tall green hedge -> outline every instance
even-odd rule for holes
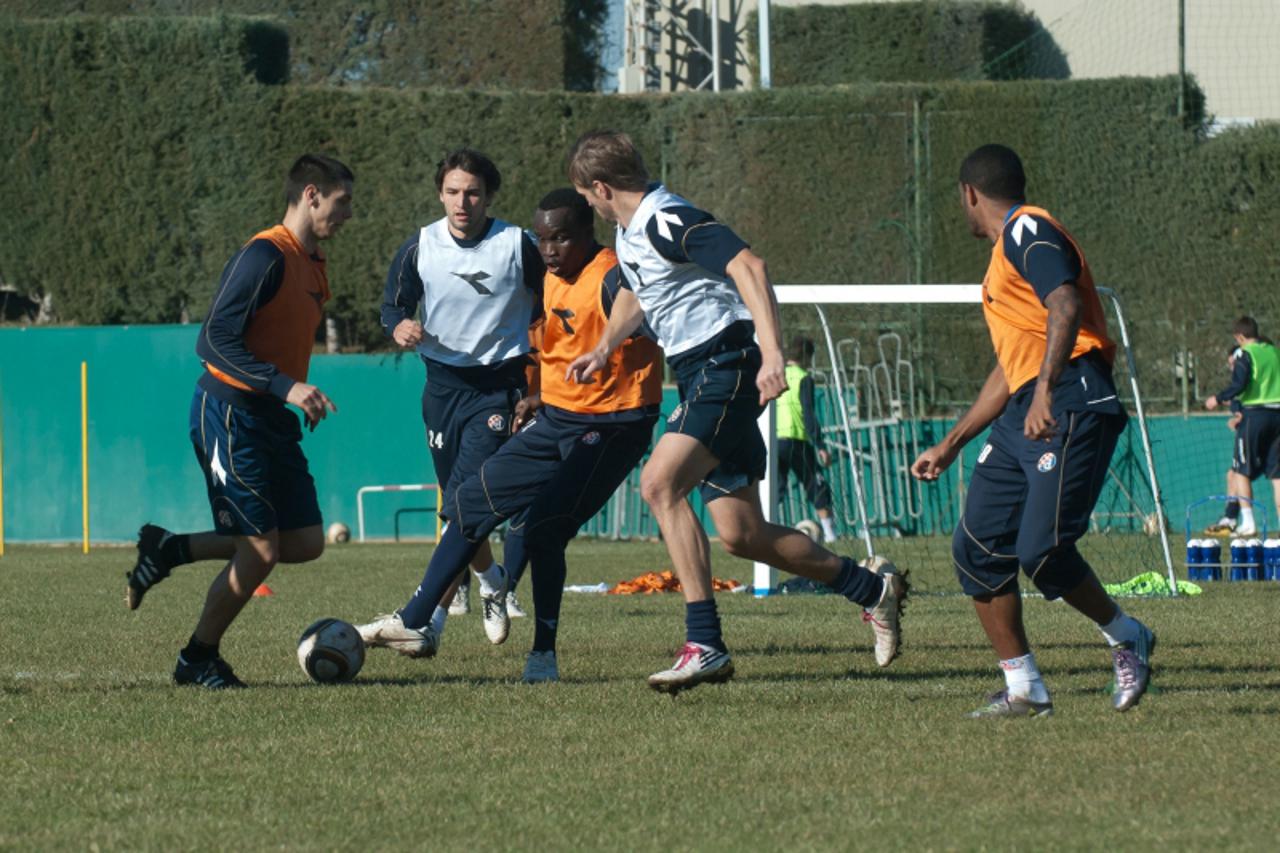
[[[1280,131],[1267,127],[1205,139],[1175,115],[1176,85],[1172,79],[874,84],[717,95],[610,97],[554,92],[510,92],[261,85],[257,47],[280,36],[261,22],[225,19],[0,21],[0,136],[11,212],[0,227],[0,281],[28,293],[50,293],[59,320],[84,323],[173,322],[186,310],[199,321],[226,258],[254,231],[277,220],[283,209],[281,174],[300,151],[322,150],[349,161],[357,174],[356,215],[330,247],[334,315],[349,346],[378,346],[377,307],[387,264],[400,241],[440,213],[431,177],[442,153],[464,143],[490,151],[505,174],[495,213],[526,225],[539,196],[564,182],[564,153],[579,132],[604,125],[626,129],[638,139],[656,175],[733,226],[766,258],[777,282],[883,283],[977,281],[990,249],[967,234],[955,200],[958,163],[971,148],[991,140],[1012,144],[1026,159],[1032,200],[1052,210],[1081,240],[1100,279],[1124,294],[1146,360],[1158,374],[1176,347],[1187,345],[1216,366],[1226,339],[1217,332],[1236,312],[1253,312],[1274,329],[1280,318],[1271,278],[1279,265],[1274,235],[1280,232]],[[984,339],[919,326],[915,341],[944,367],[977,377],[991,357]],[[861,309],[846,315],[874,324],[878,312]]]
[[[169,16],[249,15],[270,17],[290,33],[290,75],[294,82],[345,86],[471,86],[531,89],[593,88],[598,75],[598,25],[604,14],[605,0],[286,0],[185,0],[179,4],[169,0],[0,0],[0,14],[31,18],[55,19],[73,15],[150,17]]]
[[[956,2],[952,0],[926,0],[907,3],[864,3],[830,6],[778,7],[771,14],[771,71],[774,86],[809,86],[865,82],[925,82],[964,79],[1064,79],[1070,75],[1065,56],[1034,15],[1015,5],[992,2]],[[752,56],[758,56],[756,15],[753,11],[748,27],[752,40]]]

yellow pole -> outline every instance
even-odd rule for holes
[[[89,498],[88,436],[87,372],[87,361],[81,361],[81,417],[82,439],[82,494],[83,516],[83,553],[89,554],[90,521]]]
[[[436,492],[437,504],[435,518],[436,516],[436,527],[435,538],[436,544],[440,542],[442,534],[442,520],[438,510],[442,507],[442,489],[437,485]]]

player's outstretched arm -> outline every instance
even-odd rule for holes
[[[726,272],[733,281],[752,317],[761,351],[762,365],[757,377],[761,405],[781,395],[787,388],[785,377],[785,361],[781,347],[780,316],[775,294],[769,280],[765,261],[748,249],[743,249],[726,265]]]
[[[594,374],[604,368],[611,353],[624,341],[639,329],[644,316],[638,299],[632,291],[624,288],[619,290],[612,305],[609,320],[601,338],[593,349],[575,359],[566,370],[566,380],[581,383],[589,382]]]
[[[918,479],[932,481],[948,468],[963,447],[1001,414],[1011,395],[1002,369],[998,364],[989,375],[976,400],[941,442],[921,453],[911,466],[911,473]]]

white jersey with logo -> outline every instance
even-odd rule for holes
[[[646,233],[651,219],[660,234],[670,234],[672,227],[681,228],[680,213],[663,212],[671,208],[693,208],[690,203],[659,185],[645,195],[628,226],[617,228],[616,251],[621,269],[642,307],[647,321],[669,358],[706,342],[736,321],[752,319],[732,280],[712,274],[698,264],[673,262],[658,252]]]
[[[425,336],[416,349],[429,360],[460,367],[492,365],[529,352],[529,328],[536,297],[524,282],[522,242],[525,238],[520,227],[496,219],[475,246],[460,246],[448,229],[447,217],[421,228],[416,267],[423,286],[423,296],[418,309]]]

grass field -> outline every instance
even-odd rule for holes
[[[307,567],[284,567],[270,580],[277,596],[253,601],[224,643],[224,653],[253,690],[216,694],[169,686],[174,656],[193,625],[213,564],[182,568],[133,614],[122,605],[123,579],[133,551],[12,548],[0,562],[0,843],[4,849],[907,849],[1273,848],[1280,829],[1277,724],[1280,720],[1280,584],[1218,585],[1194,600],[1131,600],[1125,606],[1160,633],[1154,694],[1125,716],[1109,709],[1110,660],[1096,631],[1062,605],[1028,599],[1030,633],[1056,702],[1055,718],[991,723],[963,719],[1000,680],[966,599],[951,595],[920,595],[906,614],[904,655],[886,672],[873,665],[869,632],[848,604],[831,596],[721,597],[721,610],[739,676],[727,686],[704,686],[674,700],[648,691],[642,678],[668,663],[684,637],[680,597],[567,596],[562,620],[560,684],[528,686],[517,683],[533,625],[521,619],[502,648],[485,642],[477,615],[452,618],[439,658],[418,662],[376,651],[355,684],[326,688],[309,684],[294,660],[294,640],[319,615],[359,620],[400,604],[419,578],[427,546],[344,546]],[[570,583],[611,581],[668,565],[660,545],[577,542],[570,549]],[[749,567],[717,554],[716,575],[748,580]],[[921,588],[943,589],[943,578],[921,577]]]

